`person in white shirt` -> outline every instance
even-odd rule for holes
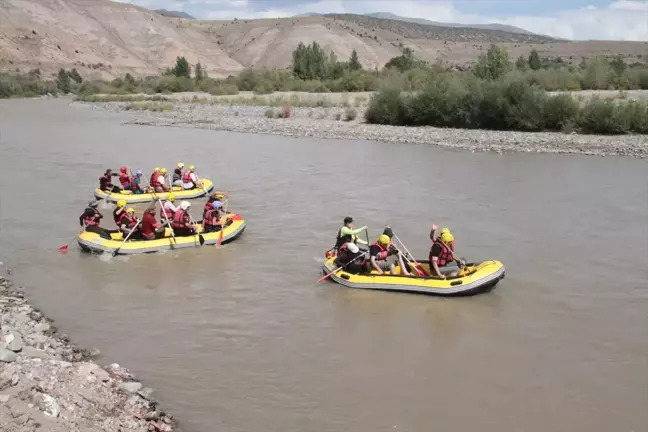
[[[199,187],[202,187],[202,182],[198,180],[195,174],[195,168],[192,164],[188,169],[183,175],[183,189],[187,190]]]
[[[155,192],[166,192],[170,191],[170,187],[166,185],[165,180],[166,180],[167,170],[166,168],[161,168],[159,175],[157,179],[157,183],[159,186],[156,185],[155,190]]]
[[[167,200],[162,203],[162,207],[160,213],[161,221],[164,223],[168,221],[172,221],[176,211],[177,211],[177,207],[173,203],[175,200],[175,193],[171,193],[167,195]]]

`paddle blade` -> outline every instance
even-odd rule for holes
[[[318,283],[324,280],[333,274],[335,272],[331,272],[318,279],[316,283]]]
[[[239,214],[235,214],[231,216],[231,220],[234,221],[238,221],[243,220],[243,217]]]
[[[199,242],[201,246],[205,243],[205,241],[204,237],[200,234],[199,235]]]
[[[223,234],[224,230],[222,227],[219,233],[218,244],[219,245],[221,245],[223,240]]]
[[[67,252],[68,250],[69,245],[65,244],[67,245],[64,245],[58,248],[58,251],[61,252]]]

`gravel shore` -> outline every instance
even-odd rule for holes
[[[170,111],[155,112],[149,111],[131,111],[134,118],[126,123],[145,125],[185,127],[251,133],[284,135],[288,136],[359,140],[374,140],[402,144],[427,144],[472,151],[557,153],[606,156],[617,155],[645,158],[648,154],[648,135],[637,135],[605,136],[542,132],[521,132],[451,129],[428,127],[404,127],[367,124],[363,122],[364,106],[347,108],[341,107],[319,108],[292,107],[290,118],[267,118],[268,111],[273,109],[276,115],[282,112],[281,107],[221,105],[213,102],[209,103],[176,102]],[[121,102],[74,102],[75,105],[89,106],[93,109],[115,112],[124,111],[129,104]],[[356,113],[355,119],[349,120],[347,114]]]
[[[95,353],[73,346],[65,335],[59,333],[50,320],[27,303],[21,290],[15,289],[10,281],[0,277],[0,431],[22,432],[43,431],[51,432],[98,431],[114,432],[179,431],[173,418],[160,410],[152,396],[152,390],[142,386],[129,371],[115,364],[103,368],[90,359]]]

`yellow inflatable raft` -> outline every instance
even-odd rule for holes
[[[135,194],[128,190],[124,190],[120,192],[110,193],[97,188],[94,193],[94,194],[97,199],[104,199],[108,201],[115,202],[123,199],[129,204],[136,203],[151,202],[157,198],[165,200],[168,194],[167,192],[151,194],[153,193]],[[173,186],[172,191],[175,195],[177,200],[181,200],[192,199],[204,196],[208,194],[214,189],[214,185],[212,181],[208,179],[201,179],[203,183],[203,188],[197,188],[186,190],[178,186]]]
[[[344,270],[339,270],[332,274],[329,278],[342,285],[352,288],[433,294],[446,296],[471,295],[491,290],[505,275],[504,265],[498,261],[493,260],[476,263],[467,263],[466,268],[462,271],[460,276],[443,279],[427,276],[404,276],[400,274],[400,268],[396,264],[396,271],[393,275],[388,272],[380,276],[374,271],[369,274],[355,274],[349,273]],[[334,262],[335,256],[327,258],[323,266],[323,274],[327,274],[339,267]],[[426,274],[430,274],[429,269],[429,261],[418,261]]]
[[[83,250],[99,254],[107,253],[130,254],[151,253],[166,250],[201,246],[201,238],[204,246],[217,244],[220,236],[220,231],[202,234],[202,225],[197,225],[198,234],[187,236],[180,236],[172,237],[170,228],[165,228],[165,237],[153,240],[129,240],[123,243],[124,238],[122,232],[110,232],[111,239],[103,238],[97,233],[85,231],[81,232],[78,237],[78,243]],[[222,244],[233,241],[242,234],[246,227],[245,220],[238,214],[233,214],[231,222],[223,230]]]

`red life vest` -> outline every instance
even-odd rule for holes
[[[124,213],[122,217],[121,218],[119,225],[120,226],[126,224],[127,228],[132,229],[137,223],[137,219]]]
[[[151,187],[161,187],[162,185],[158,180],[158,179],[160,175],[159,173],[153,173],[150,178],[150,183]]]
[[[169,220],[172,221],[174,217],[174,211],[170,209],[167,208],[163,205],[160,211],[160,216],[163,221]],[[166,213],[166,217],[165,219],[165,215]]]
[[[180,228],[185,227],[186,223],[190,222],[189,214],[187,213],[182,209],[178,209],[173,216],[172,225],[173,228]]]
[[[204,207],[203,215],[206,215],[207,212],[213,209],[213,201],[208,200]]]
[[[95,214],[89,217],[87,216],[84,217],[84,223],[86,227],[93,226],[99,226],[99,218],[97,214],[95,212]]]
[[[433,247],[430,249],[429,260],[431,265],[433,260],[432,249],[436,243],[441,246],[441,252],[438,257],[437,265],[440,267],[444,266],[451,261],[453,261],[453,255],[447,245],[438,239],[434,241]]]
[[[119,177],[120,183],[124,186],[131,183],[131,180],[128,174],[125,173],[121,173]]]
[[[120,222],[124,214],[125,214],[123,209],[121,209],[115,208],[113,211],[113,219],[116,225],[120,226]],[[119,214],[117,213],[119,210],[123,210]]]
[[[193,183],[193,181],[191,177],[192,172],[190,171],[185,171],[182,176],[182,179],[183,183]]]
[[[220,222],[220,212],[217,210],[212,208],[211,210],[207,210],[204,217],[204,222],[205,226],[211,226],[220,225],[219,220]],[[215,216],[217,219],[217,223],[215,224],[212,223],[212,220]]]
[[[377,241],[370,245],[370,247],[372,246],[376,246],[380,248],[380,252],[378,254],[375,260],[382,261],[386,260],[389,255],[389,250]]]

